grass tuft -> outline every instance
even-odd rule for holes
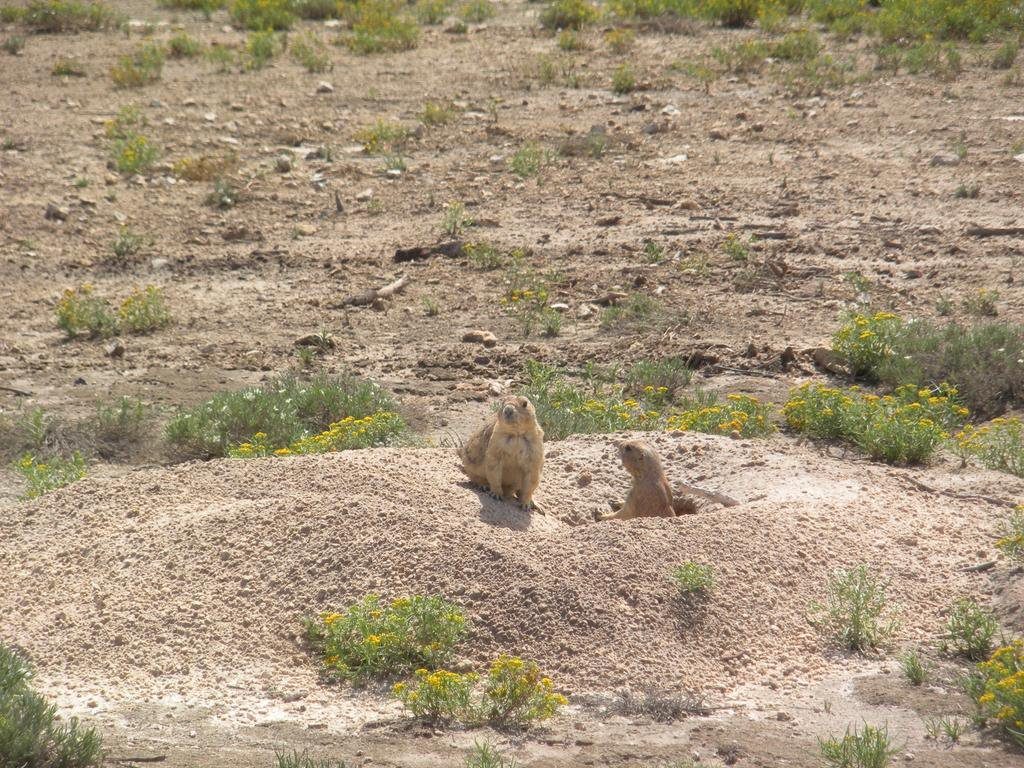
[[[837,569],[827,584],[825,604],[812,604],[811,622],[828,633],[843,647],[851,651],[863,652],[875,648],[888,639],[895,629],[896,621],[888,616],[886,591],[887,583],[878,578],[865,564],[851,569]]]

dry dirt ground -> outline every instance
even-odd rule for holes
[[[393,389],[421,433],[434,436],[476,424],[493,392],[519,381],[526,358],[573,365],[682,354],[699,366],[702,386],[778,399],[815,369],[807,350],[827,343],[840,313],[859,292],[905,316],[932,316],[940,296],[960,302],[980,289],[997,291],[1001,317],[1024,319],[1023,238],[969,236],[969,225],[1024,226],[1022,172],[1010,149],[1024,141],[1024,90],[982,64],[988,52],[971,50],[956,81],[873,72],[867,43],[828,41],[835,56],[856,61],[862,77],[816,94],[794,95],[773,72],[718,78],[707,90],[676,67],[757,33],[696,26],[682,32],[642,31],[628,55],[612,55],[596,30],[584,33],[591,49],[563,54],[536,21],[537,5],[499,2],[497,17],[458,36],[427,26],[415,51],[363,58],[332,46],[333,72],[311,75],[285,55],[262,71],[222,74],[204,60],[168,61],[161,80],[140,90],[114,90],[107,72],[118,56],[135,48],[143,31],[30,36],[20,56],[0,55],[0,381],[3,412],[39,404],[69,422],[92,413],[97,401],[125,393],[168,410],[297,367],[294,339],[327,328],[338,346],[314,364],[317,371],[356,370]],[[25,650],[39,668],[39,684],[62,708],[102,727],[114,758],[166,756],[167,766],[270,766],[275,748],[308,746],[356,765],[457,766],[478,734],[414,729],[383,693],[323,686],[295,638],[299,616],[375,591],[439,590],[466,604],[475,624],[472,663],[507,649],[539,659],[571,697],[569,713],[526,737],[490,734],[526,765],[657,766],[696,756],[709,765],[818,766],[816,739],[858,722],[886,723],[915,766],[1020,766],[1021,755],[974,735],[953,749],[926,739],[922,718],[967,711],[947,661],[924,691],[907,687],[892,660],[850,658],[827,650],[804,616],[832,567],[867,560],[891,578],[901,617],[900,645],[933,641],[949,602],[964,594],[992,600],[1009,626],[1020,629],[1021,573],[961,570],[990,558],[996,517],[1024,495],[1024,484],[1006,475],[960,469],[947,458],[924,470],[891,469],[780,436],[757,442],[689,435],[658,437],[670,476],[724,490],[742,503],[675,520],[597,525],[585,522],[627,488],[605,438],[552,442],[539,497],[549,514],[525,517],[461,485],[450,452],[430,447],[238,464],[229,461],[169,465],[159,448],[91,469],[89,478],[34,503],[18,503],[19,480],[0,469],[0,638]],[[528,250],[533,268],[557,272],[556,299],[569,305],[560,337],[527,339],[500,302],[502,276],[443,255],[396,265],[395,249],[438,243],[445,206],[458,200],[476,222],[464,237]],[[113,300],[146,283],[163,287],[177,322],[152,336],[124,338],[124,356],[108,357],[102,342],[64,341],[53,316],[61,290],[87,283]],[[405,147],[406,172],[392,177],[353,140],[357,130],[381,118],[415,128],[427,99],[455,101],[461,112],[451,125],[425,129]],[[153,173],[129,179],[110,171],[103,123],[129,103],[139,107],[164,154]],[[177,158],[236,153],[242,200],[227,212],[204,205],[211,184],[177,181],[168,171]],[[617,689],[703,694],[711,713],[667,725],[613,712]],[[180,26],[207,44],[241,45],[222,11],[208,21],[139,1],[115,4],[163,40]],[[662,308],[648,328],[606,330],[582,308],[613,290],[654,296]],[[609,141],[602,157],[556,154],[535,178],[518,179],[507,162],[528,141],[555,150],[601,125]],[[720,586],[706,605],[683,604],[663,574],[674,562],[713,560]],[[340,307],[341,298],[403,275],[412,278],[407,291],[378,309]],[[138,255],[118,260],[110,246],[125,224],[150,240]],[[627,58],[643,88],[623,97],[610,92],[610,73]],[[84,64],[85,78],[53,77],[55,59],[70,56]],[[492,349],[460,341],[467,329],[491,330],[499,339]],[[722,250],[730,233],[749,243],[746,262]],[[644,241],[662,246],[669,258],[648,264]],[[555,83],[543,83],[541,56],[555,61]],[[64,222],[43,218],[50,201],[68,212]],[[956,165],[931,163],[958,148],[967,150]],[[957,198],[957,186],[976,184],[978,198]],[[275,160],[291,153],[292,170],[280,173]],[[306,157],[328,146],[332,160]],[[320,23],[299,25],[332,37]]]

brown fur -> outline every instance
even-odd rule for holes
[[[459,451],[463,471],[472,482],[489,489],[492,494],[507,501],[517,498],[524,508],[530,508],[533,495],[538,485],[543,461],[543,432],[537,423],[535,411],[531,402],[525,397],[511,397],[503,400],[495,419],[472,435]]]
[[[673,505],[672,492],[662,468],[660,458],[652,446],[642,441],[626,441],[619,445],[619,453],[623,466],[633,478],[633,484],[622,508],[616,513],[601,519],[629,519],[641,517],[672,517],[676,514]]]

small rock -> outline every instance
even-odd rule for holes
[[[603,217],[597,219],[596,224],[599,226],[613,226],[617,225],[621,222],[622,218],[620,215],[611,215]]]
[[[931,166],[958,166],[961,161],[960,157],[951,153],[938,153],[931,158],[930,163]]]
[[[710,139],[715,140],[728,140],[728,134],[725,130],[716,128],[709,131],[708,135]]]
[[[661,114],[672,117],[680,114],[680,110],[676,106],[672,104],[668,104],[661,110]]]
[[[494,165],[499,165],[503,163],[505,159],[504,155],[497,154],[489,157],[489,162]]]
[[[775,718],[779,721],[786,722],[790,721],[794,718],[790,713],[783,711],[778,711]]]
[[[494,347],[497,343],[497,337],[491,332],[483,330],[469,330],[462,337],[462,342],[473,343],[479,343],[486,347]]]
[[[661,159],[660,163],[667,165],[673,165],[680,164],[688,160],[687,154],[684,153]]]
[[[356,195],[355,200],[361,202],[365,202],[373,199],[374,193],[372,189],[366,189]]]
[[[292,159],[287,155],[279,155],[275,161],[275,168],[278,173],[289,173],[292,169]]]
[[[341,26],[341,21],[338,19],[328,19],[324,21],[324,26],[329,29],[333,29],[337,28]]]
[[[125,347],[123,343],[120,339],[115,339],[104,347],[105,354],[109,357],[114,358],[119,358],[123,356],[125,351]]]
[[[47,204],[44,216],[47,220],[65,221],[69,215],[69,210],[52,202]]]
[[[216,114],[213,112],[208,112],[203,115],[204,120],[207,122],[212,123],[216,121]]]
[[[91,708],[95,708],[98,706],[98,702],[95,700],[90,699],[87,703],[87,707]]]
[[[496,381],[491,381],[488,386],[488,393],[494,397],[498,397],[502,395],[504,391],[504,388],[501,383]]]
[[[598,312],[598,308],[592,304],[588,303],[584,303],[579,306],[576,313],[578,318],[585,319],[593,316]]]
[[[558,302],[560,303],[553,303],[549,305],[549,308],[557,312],[565,313],[569,310],[569,304]]]
[[[691,198],[683,198],[676,202],[672,207],[679,210],[697,210],[701,207],[696,201]]]
[[[318,93],[334,93],[334,88],[332,84],[326,81],[322,81],[318,83],[316,91]]]
[[[592,481],[592,477],[591,473],[587,471],[582,471],[577,477],[576,483],[580,487],[585,487],[589,485]]]
[[[387,177],[396,178],[401,176],[403,172],[400,168],[393,168],[391,169],[387,169],[386,173]]]
[[[294,230],[296,235],[306,237],[314,235],[318,232],[317,227],[313,225],[304,223],[302,223],[295,225]]]
[[[1014,160],[1020,163],[1024,163],[1024,153],[1022,153],[1014,156]]]

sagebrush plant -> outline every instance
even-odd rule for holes
[[[31,687],[33,672],[28,662],[13,650],[0,642],[0,765],[21,768],[99,768],[104,761],[101,738],[95,729],[83,727],[77,718],[58,719],[55,708]]]
[[[819,739],[819,747],[822,757],[829,768],[887,768],[899,750],[892,745],[887,726],[878,727],[865,723],[862,728],[848,728],[842,737],[832,736],[826,739]]]
[[[418,44],[420,31],[416,21],[408,16],[405,11],[406,4],[395,0],[363,0],[351,7],[351,33],[344,39],[344,43],[355,53],[366,55],[377,53],[398,52],[413,49]]]
[[[908,649],[899,656],[899,661],[901,669],[904,675],[911,684],[917,686],[921,686],[927,677],[928,671],[928,667],[922,659],[920,653],[915,649]]]
[[[540,14],[540,22],[543,27],[552,30],[575,29],[581,29],[586,25],[595,21],[600,17],[600,11],[596,6],[587,0],[551,0]]]
[[[51,70],[51,75],[63,77],[84,77],[86,74],[85,70],[81,63],[74,59],[66,58],[59,58],[54,64]]]
[[[515,152],[509,161],[509,166],[513,173],[523,179],[537,175],[543,166],[547,165],[550,161],[550,153],[538,144],[530,141]]]
[[[84,477],[86,473],[85,461],[76,451],[68,458],[56,456],[41,460],[31,454],[26,454],[14,464],[14,468],[23,478],[26,484],[26,490],[21,499],[29,500],[36,498],[52,490],[66,486]]]
[[[401,124],[378,120],[374,124],[364,127],[357,132],[354,137],[356,141],[363,145],[364,151],[370,154],[382,154],[393,153],[401,150],[410,133]]]
[[[965,461],[968,456],[973,456],[988,468],[1007,472],[1024,478],[1024,423],[1020,419],[999,417],[979,426],[967,425],[955,435],[955,450]]]
[[[166,54],[162,46],[154,43],[148,43],[141,46],[131,53],[120,57],[117,63],[110,69],[110,75],[116,87],[121,88],[138,88],[157,81],[161,78],[163,66]]]
[[[123,301],[118,310],[119,327],[126,332],[136,334],[148,334],[167,326],[172,322],[172,317],[166,303],[164,295],[161,289],[151,285],[141,289],[136,290]]]
[[[259,31],[286,30],[290,29],[296,19],[292,9],[293,5],[292,0],[232,0],[229,9],[230,16],[235,25],[245,29]]]
[[[373,382],[350,375],[334,376],[319,375],[308,379],[284,376],[272,380],[260,387],[219,394],[197,407],[180,411],[167,423],[166,436],[172,446],[187,455],[206,457],[224,457],[231,447],[252,440],[259,432],[264,434],[263,442],[274,450],[288,447],[300,440],[321,434],[346,418],[361,419],[380,413],[395,413],[397,409],[393,399]]]
[[[436,723],[459,722],[470,726],[489,725],[493,727],[522,729],[551,717],[568,702],[564,696],[556,692],[552,680],[543,674],[536,662],[502,654],[491,666],[483,678],[474,673],[459,673],[442,670],[417,669],[413,682],[396,684],[392,692],[415,716]]]
[[[18,20],[35,32],[56,33],[103,30],[121,26],[127,18],[103,2],[79,2],[75,0],[32,0],[23,10]]]
[[[117,318],[108,301],[94,294],[91,284],[85,284],[76,289],[66,289],[57,304],[56,311],[58,327],[70,338],[85,336],[89,338],[106,338],[117,334],[118,328]]]
[[[687,561],[675,567],[671,573],[671,579],[684,595],[701,594],[706,594],[713,588],[714,582],[713,570],[711,566],[701,564],[691,561]]]
[[[183,32],[173,35],[168,41],[167,46],[168,55],[172,58],[178,59],[189,58],[194,58],[200,54],[202,50],[202,43],[198,40]]]
[[[917,464],[928,460],[968,415],[968,410],[959,404],[957,390],[944,383],[932,388],[918,388],[912,385],[899,386],[892,394],[880,396],[852,388],[844,390],[807,382],[791,392],[783,408],[783,414],[789,427],[798,432],[819,438],[847,440],[875,459],[893,463]]]
[[[987,660],[978,664],[967,685],[967,689],[977,705],[981,718],[990,721],[1020,747],[1024,747],[1024,640],[1018,639],[995,650]]]
[[[1013,561],[1024,562],[1024,505],[1018,505],[1003,523],[1002,527],[1001,536],[995,543],[996,548]]]
[[[826,585],[826,595],[824,603],[812,603],[810,618],[813,624],[830,635],[843,647],[852,651],[863,652],[877,647],[886,641],[895,629],[896,621],[890,615],[886,593],[888,583],[874,574],[868,566],[862,564],[850,569],[836,569]]]
[[[359,682],[408,675],[421,668],[426,672],[437,670],[451,660],[456,646],[469,633],[470,623],[460,607],[440,597],[415,595],[387,601],[376,595],[371,594],[337,612],[327,612],[304,622],[308,640],[320,656],[325,670],[330,674],[343,679]]]
[[[289,42],[289,51],[292,59],[301,65],[310,73],[323,73],[334,69],[327,47],[318,35],[307,32]]]
[[[969,660],[978,661],[987,657],[992,649],[993,641],[998,630],[998,623],[994,615],[971,599],[964,598],[956,601],[950,609],[943,641],[944,647],[951,652],[963,656]]]
[[[259,70],[267,66],[283,49],[283,39],[272,30],[252,31],[247,37],[244,49],[243,67],[247,70]]]
[[[112,250],[115,256],[121,259],[126,259],[136,254],[148,243],[148,239],[144,236],[136,234],[128,227],[122,227],[119,232],[112,245]]]

